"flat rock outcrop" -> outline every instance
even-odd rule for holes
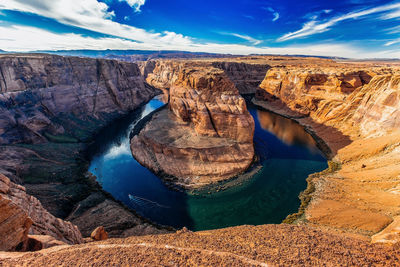
[[[131,237],[123,239],[113,239],[74,246],[43,250],[35,253],[23,254],[0,253],[0,265],[5,266],[48,266],[68,264],[76,266],[86,265],[107,266],[111,265],[124,266],[146,265],[150,266],[169,265],[184,266],[188,265],[227,266],[357,266],[372,266],[376,265],[389,266],[396,266],[400,260],[398,249],[380,244],[374,244],[362,239],[303,226],[292,226],[283,224],[281,225],[240,226],[209,231],[191,232],[180,231],[174,234],[162,235],[151,235],[139,237]]]
[[[181,66],[176,69],[181,71],[172,74],[172,80],[169,86],[169,110],[164,110],[154,115],[152,119],[139,134],[131,138],[131,149],[134,156],[139,162],[156,172],[161,172],[179,179],[174,183],[186,188],[198,188],[213,183],[228,179],[246,170],[251,164],[254,154],[253,142],[254,122],[246,107],[245,101],[239,94],[233,83],[229,80],[223,71],[209,66],[187,68]]]

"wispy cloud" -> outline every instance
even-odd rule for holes
[[[243,15],[243,17],[253,20],[255,19],[253,16],[249,15]]]
[[[233,36],[247,41],[253,44],[254,45],[258,45],[262,43],[262,40],[259,40],[247,35],[240,34],[236,33],[224,32],[217,32],[218,34],[225,35]]]
[[[400,38],[396,39],[395,39],[384,44],[384,46],[389,46],[400,43]]]
[[[400,3],[395,3],[397,4],[392,4],[380,6],[372,8],[359,11],[352,12],[336,17],[323,21],[319,21],[315,18],[310,21],[306,22],[301,29],[296,31],[285,34],[276,40],[280,42],[312,35],[325,32],[329,30],[333,26],[342,21],[353,19],[357,19],[368,15],[385,12],[394,11],[381,17],[381,19],[387,19],[394,18],[396,12],[400,12]]]
[[[280,18],[280,14],[277,12],[271,7],[263,7],[261,8],[272,13],[273,16],[272,21],[274,22]]]
[[[135,10],[135,12],[141,12],[141,9],[140,8],[144,5],[146,0],[118,0],[121,2],[125,2]]]

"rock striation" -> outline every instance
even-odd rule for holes
[[[373,240],[384,240],[388,243],[394,243],[387,238],[396,236],[395,227],[391,226],[385,231],[400,211],[399,179],[400,175],[400,166],[398,162],[400,155],[400,77],[398,68],[371,68],[366,70],[356,66],[349,73],[344,66],[338,66],[336,71],[332,68],[309,68],[305,70],[301,68],[272,68],[267,74],[256,94],[257,98],[256,103],[297,120],[301,124],[309,128],[327,143],[332,151],[333,167],[319,174],[313,175],[308,179],[309,184],[308,195],[302,197],[309,200],[303,217],[308,224],[345,230],[371,236],[382,231],[383,238],[378,236]]]
[[[224,61],[222,62],[213,62],[212,65],[216,68],[222,69],[233,83],[234,83],[240,94],[254,94],[260,84],[264,79],[267,72],[271,65],[266,64],[262,64],[233,61]]]
[[[179,64],[174,73],[166,74],[168,67],[159,65],[162,75],[156,75],[161,79],[156,79],[149,75],[148,79],[154,85],[169,86],[169,108],[154,115],[152,119],[139,134],[131,138],[131,148],[133,155],[139,162],[156,172],[163,173],[178,178],[174,183],[185,188],[197,188],[228,179],[246,170],[252,162],[254,154],[253,142],[254,128],[254,122],[246,107],[245,101],[239,94],[236,88],[223,71],[210,66],[189,68]],[[171,79],[170,85],[162,82]],[[170,78],[164,80],[164,75]]]
[[[24,184],[16,200],[23,210],[33,208],[25,211],[34,220],[32,228],[35,234],[49,234],[66,243],[73,243],[78,240],[78,236],[71,236],[75,230],[63,226],[63,221],[49,216],[45,209],[57,217],[64,219],[68,217],[77,224],[84,235],[89,235],[92,230],[104,222],[111,234],[120,234],[138,228],[143,224],[149,231],[157,229],[113,200],[104,193],[92,177],[85,175],[87,160],[85,151],[96,132],[113,120],[138,108],[160,92],[148,85],[137,64],[112,60],[59,56],[42,54],[0,55],[0,173],[7,175],[12,182]],[[114,210],[119,210],[120,220],[106,220],[99,210],[105,209],[115,216]],[[84,216],[84,220],[79,217]]]
[[[27,236],[28,232],[35,235],[46,235],[51,236],[62,242],[69,244],[77,244],[82,243],[82,236],[78,228],[70,222],[64,221],[55,217],[48,212],[35,197],[27,195],[24,187],[13,183],[6,177],[0,173],[0,198],[3,203],[2,219],[0,224],[0,228],[9,229],[14,229],[12,233],[1,235],[1,243],[9,244],[9,249],[14,247],[20,243],[27,241]],[[3,238],[11,238],[12,236],[15,241],[3,240]],[[18,236],[18,238],[13,237],[14,236]],[[11,225],[6,225],[11,223]]]
[[[60,123],[60,118],[64,114],[83,119],[94,118],[108,121],[113,118],[107,118],[106,114],[125,113],[134,109],[154,96],[156,91],[145,84],[139,68],[136,64],[109,60],[41,55],[33,55],[31,56],[1,56],[0,61],[0,144],[29,143],[40,143],[48,141],[49,136],[68,134],[70,126]],[[72,136],[79,139],[81,136]]]

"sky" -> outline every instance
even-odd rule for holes
[[[0,0],[0,50],[23,52],[40,50],[109,49],[161,50],[240,54],[278,54],[332,56],[355,58],[400,58],[400,1],[369,0],[246,0],[66,0]]]

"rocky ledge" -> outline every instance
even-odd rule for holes
[[[156,113],[143,129],[131,139],[131,150],[134,157],[142,164],[155,172],[174,177],[170,179],[176,185],[189,189],[196,189],[231,178],[244,171],[251,165],[254,155],[253,139],[254,131],[254,121],[247,109],[245,101],[240,95],[234,84],[230,81],[224,71],[211,67],[182,68],[172,83],[169,92],[169,103],[168,108]]]

